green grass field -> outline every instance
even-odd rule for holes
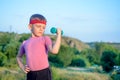
[[[51,70],[52,70],[53,80],[112,80],[109,76],[109,75],[101,73],[103,74],[100,73],[94,72],[82,72],[78,70],[71,70],[67,68],[58,68],[52,67]],[[18,68],[14,69],[9,69],[1,67],[0,70],[0,80],[25,80],[26,79],[26,75]]]

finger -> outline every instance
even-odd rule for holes
[[[57,28],[57,34],[61,34],[61,29],[59,28]]]
[[[31,69],[27,67],[26,69],[25,67],[25,71],[29,72],[30,70]]]
[[[25,66],[25,73],[26,73],[30,72],[30,68],[26,65]]]

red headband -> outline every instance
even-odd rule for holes
[[[30,24],[41,23],[46,25],[46,21],[44,20],[43,20],[34,19],[30,21]]]

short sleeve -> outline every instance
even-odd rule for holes
[[[21,45],[19,49],[19,54],[22,55],[25,53],[25,49],[24,48],[25,40]]]
[[[50,46],[52,46],[52,41],[50,37],[46,36],[45,37],[45,44],[47,54],[50,49]]]
[[[47,46],[52,45],[52,41],[50,37],[49,36],[45,36],[45,45]]]

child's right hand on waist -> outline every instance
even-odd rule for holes
[[[30,69],[27,64],[26,66],[25,64],[24,68],[24,72],[27,74],[29,71],[30,73]]]

